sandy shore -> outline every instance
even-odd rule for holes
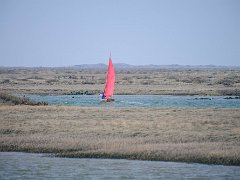
[[[213,164],[240,165],[240,109],[178,109],[134,108],[94,108],[72,107],[42,106],[12,106],[0,105],[0,151],[17,151],[54,153],[60,156],[69,157],[120,158],[150,160],[157,160],[187,162],[195,162]]]

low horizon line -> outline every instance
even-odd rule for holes
[[[190,67],[239,67],[240,69],[240,65],[220,65],[210,64],[200,65],[202,64],[196,65],[189,65],[191,64],[186,65],[178,64],[147,64],[141,65],[143,64],[137,65],[136,65],[125,63],[112,63],[116,65],[122,65],[139,67],[150,66],[173,66]],[[84,63],[82,64],[69,65],[61,66],[10,66],[0,65],[0,68],[61,68],[72,67],[88,65],[90,66],[95,65],[106,65],[107,67],[107,64],[103,63]]]

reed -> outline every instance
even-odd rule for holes
[[[54,106],[8,106],[2,105],[0,108],[0,151],[17,151],[34,152],[53,153],[59,156],[66,157],[115,158],[174,161],[185,162],[194,162],[211,164],[240,165],[240,109],[169,109],[147,108],[94,108]]]

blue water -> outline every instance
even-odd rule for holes
[[[236,180],[240,178],[240,166],[207,165],[190,163],[179,163],[172,162],[150,161],[126,160],[102,159],[88,159],[66,158],[50,157],[46,154],[17,153],[15,152],[0,152],[0,179],[73,179],[236,179]]]
[[[39,95],[25,95],[33,100],[40,101],[47,101],[51,105],[79,106],[84,107],[99,107],[103,106],[118,107],[148,107],[171,108],[240,108],[240,99],[225,99],[224,100],[225,96],[209,96],[205,97],[197,96],[177,96],[155,95],[118,95],[114,96],[115,101],[110,103],[99,102],[98,96],[94,95],[58,95],[60,96],[47,95],[43,96]]]

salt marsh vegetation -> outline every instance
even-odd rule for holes
[[[151,160],[177,161],[184,162],[196,162],[212,164],[240,165],[240,109],[169,109],[147,108],[93,108],[54,106],[5,106],[0,106],[0,151],[14,151],[37,152],[54,153],[59,156],[68,157],[115,158]]]
[[[240,96],[240,69],[118,69],[116,72],[116,77],[115,94],[136,94],[141,95],[145,94],[168,95],[227,95]],[[67,68],[0,68],[0,87],[1,91],[12,93],[23,93],[40,94],[97,94],[105,88],[106,69],[89,69]]]

